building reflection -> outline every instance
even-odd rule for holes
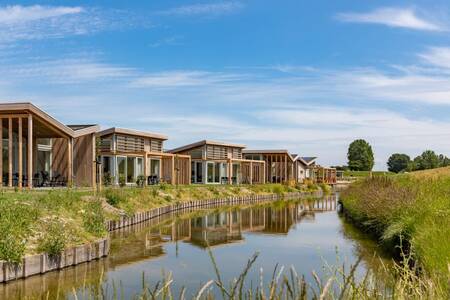
[[[290,229],[295,225],[301,222],[310,222],[314,221],[315,213],[320,212],[332,211],[336,210],[336,198],[333,194],[319,200],[309,201],[280,203],[279,206],[274,205],[258,206],[216,212],[195,217],[186,220],[174,221],[169,225],[151,232],[147,234],[145,244],[147,249],[151,249],[155,247],[161,247],[164,242],[183,241],[202,248],[219,246],[244,241],[243,233],[287,235]]]

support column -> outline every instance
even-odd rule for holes
[[[3,185],[3,120],[4,119],[0,118],[0,187],[4,186]]]
[[[250,183],[252,186],[253,182],[253,164],[254,163],[250,162],[250,173],[249,171],[250,179]]]
[[[23,184],[23,152],[22,145],[23,147],[22,134],[22,117],[19,117],[18,120],[18,169],[19,167],[18,174],[19,178],[18,179],[18,185],[19,189],[21,189]]]
[[[27,157],[27,161],[28,165],[27,166],[28,188],[32,189],[33,185],[33,119],[31,114],[29,114],[28,117],[28,128],[27,145],[28,153]]]
[[[285,172],[284,181],[287,182],[288,182],[288,170],[287,159],[287,155],[285,155],[284,160],[284,174]]]
[[[146,151],[144,154],[143,164],[144,162],[144,175],[145,179],[144,181],[144,185],[145,187],[148,183],[148,179],[147,181],[149,175],[148,162],[148,155]]]
[[[231,159],[229,159],[228,162],[228,184],[232,184],[232,166]]]
[[[12,187],[13,182],[12,180],[13,166],[13,162],[12,158],[13,154],[13,141],[12,122],[12,118],[8,118],[8,187]]]
[[[172,164],[171,173],[172,171],[171,176],[172,174],[171,179],[171,184],[174,185],[176,184],[176,180],[175,176],[176,178],[175,169],[175,155],[173,155],[171,159]]]
[[[96,189],[97,187],[97,162],[96,164],[97,158],[97,152],[96,138],[95,134],[92,134],[92,175],[92,180],[91,185],[92,183],[92,188]],[[99,187],[100,188],[101,188],[100,184]]]
[[[72,165],[73,163],[72,155],[73,155],[72,143],[72,139],[70,136],[67,140],[67,148],[68,146],[67,153],[68,153],[67,158],[67,177],[68,175],[67,182],[68,186],[71,187],[73,183]]]
[[[187,173],[188,175],[188,183],[186,184],[190,185],[192,182],[192,165],[191,156],[189,156],[188,161]]]

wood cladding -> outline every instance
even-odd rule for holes
[[[212,145],[207,145],[206,148],[206,158],[208,159],[217,160],[221,160],[230,158],[235,159],[241,159],[242,157],[242,150],[239,148],[228,147],[224,146]]]
[[[153,152],[162,152],[163,150],[163,141],[161,140],[155,139],[151,139],[150,142],[150,151]]]
[[[116,135],[116,151],[123,152],[130,152],[135,153],[140,152],[144,152],[144,148],[145,142],[143,137],[139,137],[126,135]]]

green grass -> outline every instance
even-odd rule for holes
[[[341,199],[345,209],[355,222],[376,235],[384,245],[391,249],[396,249],[402,239],[402,246],[412,253],[416,262],[423,270],[425,275],[435,280],[440,284],[448,284],[450,259],[450,168],[433,171],[422,172],[399,175],[391,177],[373,177],[355,183],[341,194]],[[440,176],[435,176],[436,172]]]
[[[394,175],[396,174],[391,172],[385,171],[371,171],[373,172],[367,171],[344,171],[343,174],[344,177],[351,177],[362,178],[369,177],[371,172],[372,174],[372,176],[389,176]]]
[[[300,186],[291,186],[276,184],[231,186],[225,185],[201,185],[175,186],[163,184],[141,188],[132,187],[114,188],[104,188],[98,195],[91,191],[71,189],[43,191],[36,190],[19,192],[10,190],[0,190],[0,260],[19,263],[24,255],[45,252],[57,255],[62,249],[96,240],[107,235],[104,224],[106,219],[115,219],[122,215],[131,215],[137,212],[150,210],[150,209],[184,201],[273,193],[281,194],[291,192],[308,190],[312,187]]]

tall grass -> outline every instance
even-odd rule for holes
[[[437,177],[418,177],[411,175],[404,175],[392,177],[373,177],[354,184],[342,193],[340,197],[347,215],[351,217],[357,225],[370,232],[375,234],[384,245],[392,250],[399,249],[401,237],[403,238],[402,247],[404,251],[409,251],[414,258],[414,262],[418,265],[423,276],[431,278],[439,285],[448,286],[450,272],[448,266],[450,262],[450,174]]]
[[[175,289],[175,282],[171,273],[163,274],[162,279],[154,284],[148,283],[144,272],[141,278],[141,291],[130,298],[143,300],[152,299],[255,299],[260,300],[297,299],[301,300],[312,299],[397,299],[401,300],[412,299],[447,299],[446,291],[435,285],[432,281],[424,279],[408,266],[409,256],[404,256],[404,263],[395,265],[392,269],[384,268],[381,275],[368,271],[361,277],[355,277],[360,266],[361,258],[348,268],[344,264],[340,267],[324,266],[326,273],[321,279],[316,272],[312,271],[313,282],[307,282],[304,275],[299,275],[293,267],[288,269],[277,265],[268,277],[261,268],[258,282],[248,282],[247,276],[258,258],[258,252],[249,258],[242,270],[231,282],[224,282],[214,257],[210,250],[210,256],[214,271],[214,276],[209,280],[201,285],[197,290],[188,292],[186,288]],[[101,275],[98,282],[92,286],[84,286],[76,292],[75,288],[72,293],[75,299],[125,299],[122,285],[114,282],[110,284],[104,283],[104,279]],[[385,280],[378,280],[381,276]]]

